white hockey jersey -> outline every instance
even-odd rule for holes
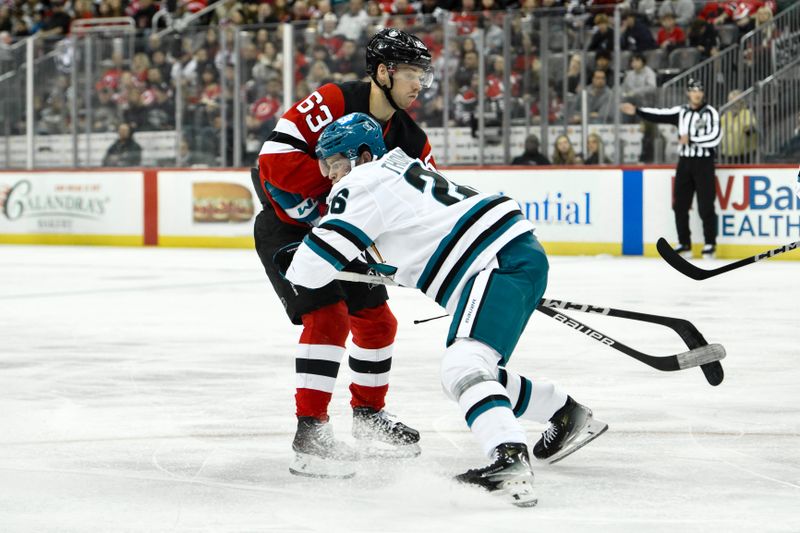
[[[469,279],[488,265],[503,246],[519,235],[534,230],[533,225],[523,216],[517,203],[512,198],[478,193],[473,189],[452,183],[440,174],[427,169],[420,160],[411,158],[398,148],[378,160],[360,165],[334,185],[328,198],[329,212],[305,238],[286,273],[286,278],[295,285],[318,289],[333,280],[338,272],[374,243],[381,258],[396,269],[395,280],[403,285],[416,287],[451,312],[455,309],[462,289]]]

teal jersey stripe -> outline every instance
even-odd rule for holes
[[[493,408],[501,407],[505,407],[511,409],[510,401],[506,400],[495,399],[485,403],[481,405],[472,411],[466,419],[467,424],[470,428],[474,422],[480,415]]]
[[[311,250],[323,259],[330,264],[337,270],[341,271],[345,265],[339,261],[334,257],[311,240],[306,236],[303,241]]]
[[[467,283],[462,293],[462,297],[453,315],[446,342],[446,346],[450,346],[454,342],[463,314],[467,302],[468,296],[471,291],[476,277],[472,277]]]
[[[520,389],[520,397],[518,400],[516,405],[513,410],[515,416],[519,417],[523,415],[527,409],[531,398],[532,388],[532,382],[527,378],[520,376],[521,380]]]
[[[459,259],[460,266],[456,274],[446,289],[440,302],[438,302],[442,307],[446,307],[450,297],[461,280],[477,257],[489,246],[498,239],[511,227],[518,222],[525,220],[520,212],[512,217],[504,224],[487,237],[470,253],[468,257]]]
[[[360,229],[349,223],[339,219],[327,219],[324,224],[340,227],[344,230],[349,232],[359,240],[362,245],[361,250],[368,248],[374,241],[369,237]]]
[[[493,196],[480,201],[472,208],[460,218],[453,228],[450,233],[441,240],[438,247],[432,255],[417,282],[416,287],[420,288],[427,283],[432,270],[439,260],[439,257],[448,246],[451,240],[455,237],[459,236],[462,226],[478,211],[491,201],[496,200],[499,196]]]

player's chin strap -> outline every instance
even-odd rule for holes
[[[393,86],[393,78],[390,73],[389,76],[390,84],[388,88],[380,83],[377,79],[376,75],[372,75],[371,77],[382,91],[390,104],[396,111],[400,111],[401,109],[396,103],[391,95],[391,90]]]

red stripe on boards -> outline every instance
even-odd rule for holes
[[[158,174],[156,170],[144,170],[144,178],[143,182],[144,190],[144,246],[158,246]]]

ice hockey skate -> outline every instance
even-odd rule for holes
[[[716,259],[716,248],[715,244],[705,244],[702,250],[701,255],[702,259]]]
[[[692,259],[693,255],[691,245],[680,244],[677,246],[673,247],[674,252],[675,252],[680,256],[686,259]]]
[[[608,424],[594,419],[590,409],[578,403],[568,395],[567,401],[550,419],[550,425],[534,447],[533,453],[536,458],[551,464],[557,462],[581,448],[599,436],[608,429]]]
[[[327,478],[348,478],[354,476],[356,471],[356,461],[359,457],[357,452],[345,443],[335,439],[331,425],[326,421],[319,420],[312,417],[299,417],[297,431],[292,445],[295,455],[289,469],[292,474],[300,476]]]
[[[494,452],[494,462],[490,465],[477,469],[471,469],[466,472],[455,477],[458,482],[482,487],[491,492],[503,491],[510,499],[513,504],[520,507],[531,507],[536,505],[538,501],[533,487],[534,475],[530,465],[527,447],[524,443],[504,443],[496,448]]]
[[[369,457],[403,458],[418,456],[421,451],[418,443],[420,438],[419,432],[398,421],[392,419],[392,415],[383,410],[376,410],[369,407],[355,407],[353,411],[353,419],[352,434],[359,444],[359,449],[364,456]]]

